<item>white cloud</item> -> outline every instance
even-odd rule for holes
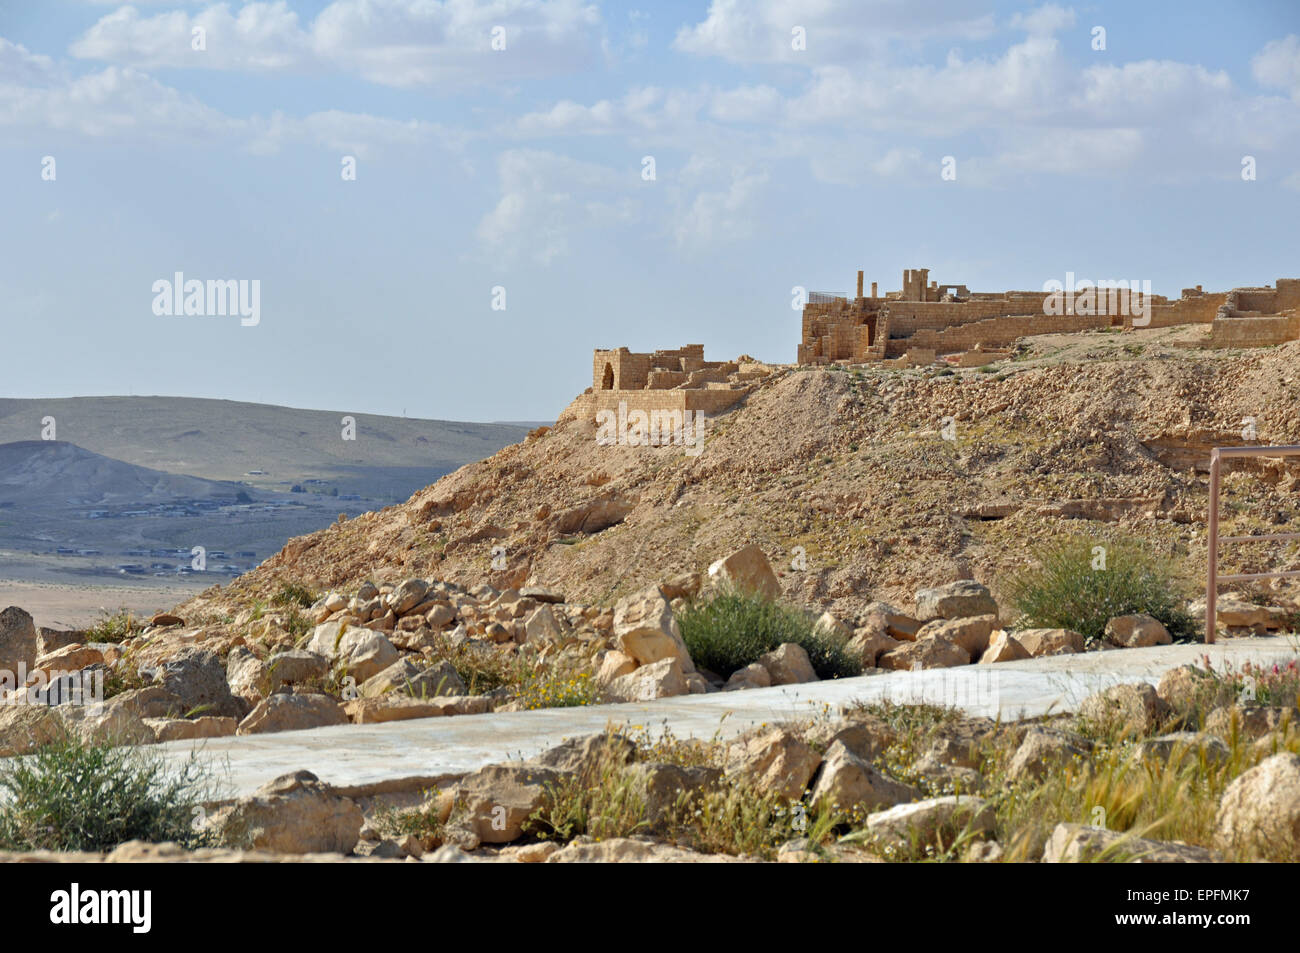
[[[630,222],[638,217],[634,189],[640,182],[638,166],[620,174],[606,167],[541,150],[519,149],[506,151],[497,159],[501,196],[494,208],[479,223],[476,236],[496,255],[508,260],[529,258],[545,265],[569,252],[572,235],[581,230],[597,229]]]
[[[236,13],[224,2],[193,13],[174,11],[145,16],[129,5],[103,17],[72,44],[69,51],[76,57],[148,68],[166,67],[247,71],[345,72],[391,87],[458,85],[570,72],[590,64],[599,48],[600,17],[595,7],[578,0],[501,0],[485,5],[449,0],[333,0],[306,26],[284,1],[245,3]],[[205,31],[203,51],[191,48],[195,28]],[[494,28],[503,30],[505,50],[492,49]]]
[[[977,39],[989,36],[995,27],[992,14],[972,15],[966,0],[823,0],[812,4],[798,0],[712,0],[704,21],[680,29],[672,45],[679,51],[722,58],[736,63],[785,63],[812,66],[857,60],[864,53],[880,53],[891,40],[942,37]],[[795,50],[792,30],[802,26],[806,37],[806,50]]]
[[[1251,64],[1253,77],[1263,86],[1287,91],[1293,99],[1300,101],[1300,36],[1291,34],[1281,39],[1271,41],[1253,59]]]

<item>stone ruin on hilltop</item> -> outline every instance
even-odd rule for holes
[[[929,279],[929,269],[905,269],[902,289],[880,295],[874,281],[869,296],[863,294],[863,271],[857,273],[857,295],[811,292],[803,309],[802,340],[797,353],[798,364],[889,362],[901,366],[929,364],[942,355],[959,355],[953,362],[962,367],[987,364],[1020,336],[1072,332],[1111,327],[1165,327],[1195,324],[1211,326],[1204,344],[1215,348],[1268,346],[1300,338],[1300,279],[1278,279],[1276,288],[1236,288],[1227,292],[1207,293],[1199,286],[1184,290],[1177,300],[1150,294],[1148,281],[1130,290],[1128,282],[1105,284],[1086,296],[1082,281],[1074,292],[1072,277],[1065,294],[1043,291],[970,292],[965,285],[941,285]],[[1129,313],[1140,298],[1145,309],[1137,314]]]

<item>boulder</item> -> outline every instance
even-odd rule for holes
[[[363,682],[400,659],[400,653],[385,635],[367,628],[349,627],[344,623],[330,622],[316,627],[305,649],[328,659],[359,682]]]
[[[99,647],[75,643],[38,656],[31,671],[43,671],[48,679],[58,673],[63,673],[79,671],[92,665],[103,664],[105,660],[104,652]]]
[[[924,623],[902,612],[889,604],[881,602],[873,602],[868,605],[864,613],[866,621],[865,627],[877,630],[894,639],[902,641],[913,641]]]
[[[468,694],[466,686],[452,663],[444,659],[431,666],[422,666],[409,658],[403,658],[361,684],[360,694],[364,697],[373,697],[395,691],[417,698]]]
[[[791,800],[801,798],[822,759],[816,752],[793,733],[783,728],[769,728],[740,738],[731,743],[726,751],[725,769],[727,776],[748,778],[762,792],[775,792]]]
[[[241,717],[245,711],[245,705],[233,695],[227,681],[225,668],[215,650],[185,646],[170,658],[154,666],[140,669],[141,675],[152,679],[158,686],[178,698],[183,714],[198,712],[211,716]]]
[[[594,733],[568,738],[531,759],[528,763],[577,776],[585,781],[604,768],[613,765],[628,765],[635,759],[636,745],[621,733],[608,731]]]
[[[595,677],[596,682],[600,685],[607,686],[618,678],[634,671],[636,667],[636,661],[630,656],[617,650],[610,650],[605,653]]]
[[[1037,628],[1016,631],[1014,637],[1031,657],[1050,656],[1081,653],[1085,648],[1085,639],[1082,634],[1066,629]]]
[[[430,608],[425,615],[425,621],[430,628],[436,631],[442,631],[455,620],[457,612],[452,606],[445,604],[439,604]]]
[[[852,638],[853,632],[851,628],[828,611],[821,614],[814,624],[815,631],[823,637],[846,642]]]
[[[1011,780],[1041,780],[1049,770],[1076,762],[1082,766],[1088,756],[1082,744],[1075,744],[1076,740],[1057,733],[1030,727],[1013,756],[1006,773]]]
[[[660,590],[664,597],[670,601],[677,599],[690,599],[698,594],[702,585],[702,578],[700,573],[696,572],[677,574],[669,578],[660,584]]]
[[[643,665],[630,673],[614,679],[607,685],[606,692],[612,700],[621,702],[644,701],[660,698],[689,694],[690,690],[678,659],[674,657]]]
[[[678,661],[683,674],[694,671],[694,666],[668,602],[657,589],[651,588],[620,600],[614,608],[613,631],[617,648],[643,666],[671,658]]]
[[[878,668],[903,671],[917,669],[928,669],[968,665],[971,660],[969,653],[944,636],[933,635],[925,639],[902,644],[900,648],[883,653],[877,660]]]
[[[568,636],[568,625],[560,621],[550,604],[541,604],[528,617],[524,625],[525,641],[532,643],[551,643],[563,641]]]
[[[1112,618],[1107,622],[1104,633],[1106,641],[1120,648],[1138,648],[1172,643],[1172,637],[1166,627],[1154,617],[1144,614],[1132,614]]]
[[[1146,839],[1107,829],[1063,822],[1055,827],[1045,846],[1042,863],[1072,863],[1106,861],[1136,863],[1210,863],[1219,859],[1206,848],[1181,843]]]
[[[566,602],[564,594],[558,590],[541,586],[526,586],[519,591],[521,596],[542,604],[562,604]]]
[[[899,803],[889,809],[870,815],[867,819],[867,830],[874,840],[897,850],[941,844],[945,849],[963,835],[988,834],[993,831],[996,816],[993,805],[981,798],[967,795],[950,795],[903,803]]]
[[[1139,757],[1176,765],[1183,762],[1185,758],[1204,759],[1207,764],[1221,764],[1230,758],[1230,749],[1224,741],[1209,733],[1184,731],[1171,733],[1143,740],[1137,746],[1136,750]]]
[[[0,757],[8,757],[25,754],[62,737],[66,730],[64,721],[54,709],[41,705],[15,704],[0,705]]]
[[[979,659],[988,648],[991,635],[997,627],[997,617],[993,615],[979,615],[950,620],[938,619],[926,623],[917,633],[916,638],[917,642],[933,637],[943,638],[963,649],[971,659]]]
[[[728,586],[739,591],[769,599],[779,598],[781,594],[780,583],[766,556],[757,544],[750,544],[715,562],[708,568],[708,575],[714,582]]]
[[[800,645],[793,643],[783,643],[773,650],[762,655],[757,662],[768,671],[771,685],[785,685],[812,682],[819,680],[807,653]]]
[[[881,654],[901,647],[901,642],[882,631],[866,625],[855,630],[853,636],[846,649],[859,657],[864,668],[875,667]]]
[[[38,655],[44,655],[73,644],[84,644],[86,636],[84,632],[79,630],[63,630],[40,626],[37,629]]]
[[[203,716],[195,719],[143,719],[154,735],[154,740],[159,743],[180,740],[187,740],[230,736],[236,734],[238,722],[232,717]]]
[[[1230,783],[1222,795],[1216,819],[1215,844],[1235,858],[1253,858],[1258,857],[1294,860],[1300,850],[1300,756],[1287,752],[1273,755],[1240,775]]]
[[[1295,710],[1274,706],[1265,706],[1254,703],[1219,707],[1212,711],[1206,719],[1204,730],[1226,740],[1231,739],[1234,729],[1239,737],[1252,741],[1285,729],[1295,722]]]
[[[827,751],[811,793],[810,802],[814,805],[822,803],[845,812],[860,806],[870,810],[882,807],[888,807],[920,797],[921,792],[913,786],[894,780],[881,772],[868,762],[849,751],[848,746],[837,740]]]
[[[0,671],[15,673],[22,671],[29,671],[35,666],[38,649],[38,635],[32,616],[18,606],[9,606],[0,612]]]
[[[227,682],[232,693],[245,699],[254,704],[270,690],[266,664],[244,646],[236,646],[230,652],[227,658],[226,674]]]
[[[356,846],[364,819],[361,809],[350,799],[338,795],[309,771],[303,770],[281,776],[257,789],[252,796],[239,799],[236,803],[214,815],[213,821],[229,840],[255,849],[290,854],[329,852],[347,854]]]
[[[644,800],[646,811],[645,820],[651,830],[659,829],[672,818],[675,811],[684,808],[691,796],[696,792],[719,783],[722,777],[722,770],[707,766],[685,766],[662,763],[638,763],[629,768],[629,777],[637,792]]]
[[[988,647],[983,653],[979,660],[980,664],[989,664],[1008,661],[1027,659],[1031,657],[1029,651],[1020,643],[1016,637],[1003,630],[999,630],[991,634]]]
[[[453,822],[464,827],[484,843],[507,843],[521,837],[524,825],[532,814],[549,803],[554,786],[560,782],[562,774],[552,769],[536,765],[498,764],[485,767],[466,776],[456,786],[454,798],[462,807],[462,815]]]
[[[744,690],[771,686],[772,682],[769,670],[757,661],[734,671],[723,687],[724,691]]]
[[[916,608],[915,617],[922,623],[937,619],[953,619],[998,614],[998,607],[987,587],[971,580],[959,580],[945,585],[919,590],[916,594]]]
[[[266,661],[269,679],[274,687],[285,684],[296,685],[325,679],[329,672],[329,663],[326,658],[316,653],[303,649],[293,649],[272,654]]]
[[[329,696],[321,694],[300,694],[276,693],[260,701],[238,725],[237,734],[242,735],[307,729],[348,723],[342,704]]]
[[[1133,684],[1117,685],[1085,698],[1079,710],[1080,718],[1106,733],[1115,733],[1129,737],[1143,737],[1161,728],[1172,713],[1169,706],[1157,693],[1156,688],[1147,682]]]
[[[424,599],[429,589],[429,585],[424,579],[413,578],[405,581],[385,597],[387,608],[391,609],[398,616],[405,614],[420,604]]]

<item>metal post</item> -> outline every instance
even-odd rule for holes
[[[1205,640],[1207,644],[1214,643],[1217,623],[1217,579],[1220,475],[1221,463],[1219,449],[1214,448],[1211,455],[1210,470],[1208,535],[1208,569],[1206,603],[1206,625]]]

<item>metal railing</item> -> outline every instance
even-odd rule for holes
[[[831,304],[838,300],[848,301],[850,297],[845,293],[823,292],[812,291],[808,293],[808,304]]]
[[[1218,551],[1220,543],[1231,543],[1300,540],[1300,533],[1282,533],[1245,536],[1219,537],[1219,500],[1221,481],[1221,464],[1224,459],[1256,457],[1289,457],[1300,456],[1300,445],[1277,446],[1217,447],[1212,449],[1210,464],[1208,566],[1206,605],[1206,643],[1214,643],[1217,620],[1217,590],[1220,583],[1262,579],[1300,577],[1300,571],[1228,574],[1220,576],[1218,572]]]

